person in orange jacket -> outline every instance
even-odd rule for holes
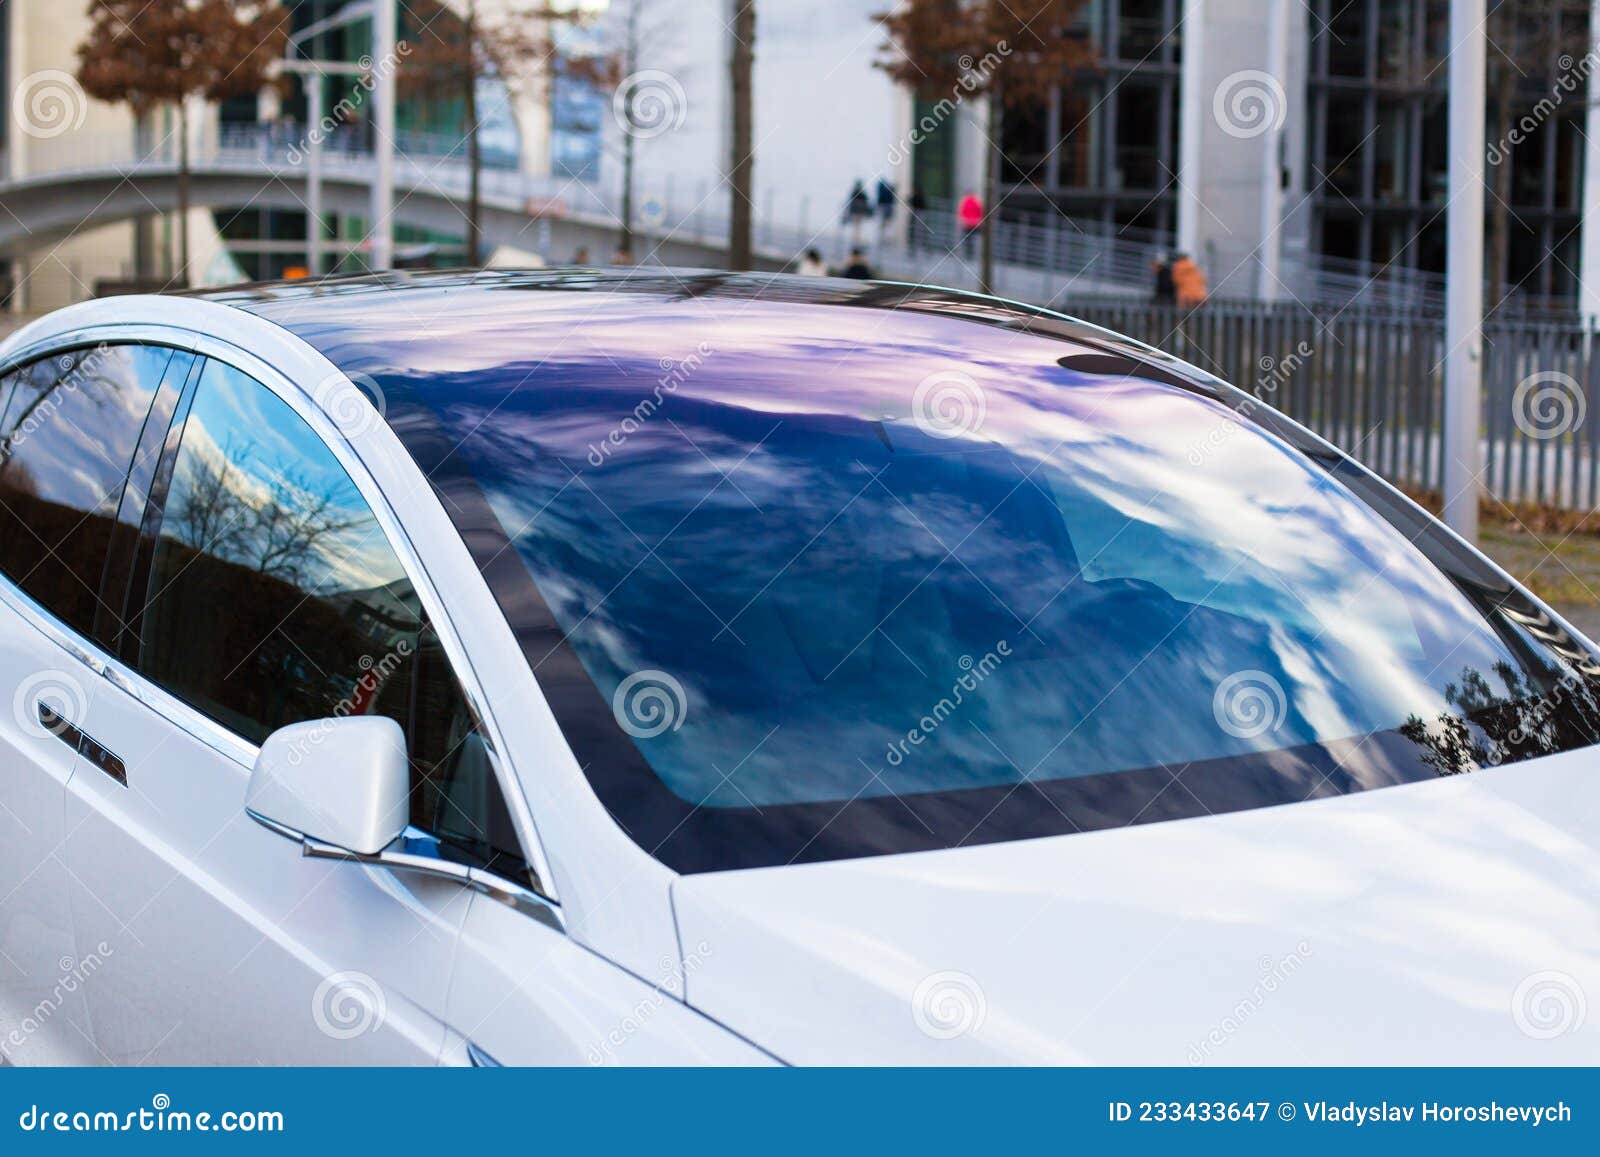
[[[1197,264],[1186,254],[1179,253],[1172,262],[1171,271],[1177,302],[1180,308],[1189,309],[1196,307],[1205,301],[1207,296],[1207,284],[1203,273]]]

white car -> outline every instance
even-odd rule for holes
[[[0,1052],[14,1064],[1570,1063],[1600,1060],[1600,665],[1594,647],[1493,565],[1363,468],[1251,397],[1159,353],[1057,315],[952,292],[785,277],[588,271],[342,279],[77,305],[21,329],[0,350]]]

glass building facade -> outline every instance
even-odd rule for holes
[[[1010,112],[1004,120],[1001,180],[1006,204],[1018,212],[1054,210],[1081,222],[1092,221],[1131,235],[1169,235],[1175,230],[1182,0],[1089,0],[1069,34],[1095,47],[1100,65],[1068,77],[1045,105]]]
[[[216,209],[213,217],[229,253],[247,279],[274,279],[309,263],[305,246],[307,219],[305,211],[248,207]],[[459,96],[409,91],[402,83],[396,109],[396,130],[399,148],[427,152],[434,137],[442,150],[465,159],[465,149],[458,144],[465,124],[465,101]],[[505,83],[493,78],[480,78],[476,91],[481,162],[485,169],[518,167],[520,143]],[[396,223],[394,229],[397,263],[454,267],[465,260],[465,223],[460,234],[439,234]],[[326,273],[359,272],[366,267],[358,247],[366,233],[365,222],[356,216],[324,213],[328,231],[323,255]],[[309,59],[354,61],[370,51],[369,26],[363,21],[325,31],[304,43],[302,54]],[[337,13],[349,0],[283,0],[292,11],[293,28],[296,32]],[[223,128],[258,123],[258,102],[253,95],[223,103],[219,113]],[[330,136],[333,143],[344,134],[363,144],[370,143],[370,99],[358,99],[350,119]],[[303,131],[308,119],[305,91],[297,82],[283,98],[279,117]],[[324,108],[328,110],[360,88],[348,77],[325,78]],[[401,37],[419,35],[405,23],[417,19],[402,8]]]
[[[1370,273],[1386,267],[1430,273],[1444,272],[1448,144],[1449,0],[1305,0],[1305,70],[1284,80],[1291,115],[1304,118],[1304,192],[1309,201],[1309,252],[1329,268]],[[1073,32],[1095,47],[1101,67],[1068,77],[1046,106],[1007,112],[1002,180],[1005,205],[1014,212],[1054,210],[1079,222],[1097,222],[1133,239],[1173,240],[1176,222],[1182,0],[1089,0]],[[1487,203],[1503,202],[1505,280],[1532,299],[1572,300],[1577,294],[1586,103],[1589,0],[1491,0],[1487,136],[1492,148]]]
[[[1308,85],[1308,185],[1314,203],[1312,249],[1327,258],[1374,268],[1392,264],[1441,274],[1445,267],[1445,213],[1448,185],[1448,59],[1450,43],[1448,0],[1311,0]],[[1509,1],[1499,7],[1522,10],[1491,17],[1489,60],[1489,208],[1504,203],[1506,281],[1535,298],[1577,295],[1586,88],[1572,66],[1587,50],[1587,2]],[[1575,92],[1563,90],[1563,73],[1579,79]],[[1503,117],[1498,93],[1503,83],[1510,115]]]

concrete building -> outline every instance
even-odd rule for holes
[[[1449,0],[1088,0],[1068,34],[1093,47],[1097,66],[1063,78],[1048,101],[1004,116],[998,212],[1003,221],[1044,221],[1122,244],[1190,251],[1208,271],[1214,293],[1297,298],[1332,280],[1359,287],[1371,277],[1436,292],[1445,267],[1444,214],[1448,111]],[[839,220],[852,184],[885,181],[938,207],[982,187],[988,149],[983,101],[900,89],[874,64],[887,50],[874,16],[887,0],[769,0],[758,9],[755,82],[755,218],[803,236]],[[504,86],[482,89],[489,163],[618,189],[630,137],[642,223],[692,205],[724,214],[731,120],[728,68],[732,0],[565,0],[607,9],[601,26],[577,39],[580,51],[618,51],[633,38],[631,102],[556,88],[553,118],[537,85],[513,99]],[[1588,102],[1593,22],[1587,0],[1555,7],[1539,0],[1546,24],[1495,50],[1516,63],[1512,118],[1490,117],[1492,206],[1504,201],[1505,275],[1523,303],[1600,310],[1600,230],[1584,223],[1585,189],[1600,186],[1600,151],[1584,148],[1600,131],[1600,101]],[[39,78],[67,74],[88,19],[79,8],[33,0],[0,0],[0,86],[11,106],[0,131],[5,172],[41,172],[132,131],[125,111],[88,101],[82,127],[60,137],[18,131],[20,105]],[[167,268],[172,223],[161,220],[102,228],[43,253],[23,254],[13,269],[40,308],[98,278]],[[304,214],[218,205],[196,212],[194,272],[268,277],[304,260]],[[242,99],[194,119],[197,135],[272,118],[304,118],[304,97],[297,94],[278,106]],[[410,96],[401,107],[401,134],[457,133],[460,111],[450,99]],[[334,221],[330,249],[347,264],[360,264],[361,219]],[[396,238],[448,262],[461,250],[459,236],[401,233]],[[362,29],[317,44],[317,54],[355,60],[364,46]],[[344,0],[289,0],[300,28],[338,9]],[[479,0],[483,13],[516,0]]]
[[[86,5],[38,0],[0,0],[0,92],[5,93],[5,116],[0,119],[0,178],[31,176],[130,154],[139,141],[161,140],[176,130],[171,112],[157,113],[139,134],[126,107],[87,99],[73,80],[77,48],[90,28]],[[12,308],[38,312],[92,295],[97,283],[132,279],[162,281],[174,275],[178,231],[172,214],[153,214],[147,218],[101,227],[46,246],[0,255],[0,285]],[[244,205],[203,205],[190,211],[190,281],[215,284],[241,279],[278,277],[291,267],[306,265],[306,213]],[[542,87],[532,84],[517,90],[493,77],[477,86],[484,167],[548,171],[550,120]],[[269,121],[304,131],[308,108],[303,86],[295,86],[284,99],[271,92],[189,109],[192,154],[206,142]],[[462,100],[433,92],[403,91],[397,106],[396,127],[403,148],[422,152],[435,140],[448,150],[460,139]],[[361,268],[364,219],[328,215],[329,269]],[[368,31],[364,23],[322,34],[307,49],[317,59],[355,61],[368,51]],[[395,229],[398,251],[435,255],[442,264],[460,260],[462,237],[401,227]],[[281,0],[292,12],[294,29],[302,29],[337,12],[348,0]],[[337,131],[340,140],[370,137],[370,100],[357,96],[348,122]],[[331,109],[358,87],[349,78],[325,78],[324,107]],[[480,19],[494,22],[514,0],[477,0]],[[402,22],[401,35],[424,35]]]
[[[1193,252],[1222,293],[1283,297],[1304,292],[1308,278],[1342,276],[1355,284],[1372,276],[1437,285],[1445,260],[1443,205],[1447,164],[1449,0],[1089,0],[1070,34],[1094,46],[1097,67],[1069,77],[1042,107],[1008,111],[1004,121],[1000,212],[1004,219],[1072,219],[1072,227]],[[937,204],[981,187],[985,155],[981,101],[962,102],[953,116],[934,115],[946,93],[908,95],[873,66],[884,38],[871,19],[884,0],[815,0],[762,5],[756,45],[755,211],[787,224],[816,223],[840,213],[852,181],[885,177]],[[1582,281],[1600,286],[1600,237],[1586,257],[1582,232],[1584,141],[1600,130],[1585,93],[1592,46],[1587,0],[1574,0],[1563,13],[1542,2],[1534,8],[1560,27],[1495,50],[1518,71],[1512,123],[1490,122],[1490,139],[1512,135],[1530,110],[1538,121],[1504,157],[1509,173],[1507,279],[1531,302],[1576,303]],[[687,188],[720,205],[717,176],[727,168],[729,0],[690,5],[637,0],[647,14],[669,8],[668,36],[648,37],[638,67],[666,75],[657,86],[680,104],[678,125],[637,143],[640,189],[679,201]],[[616,181],[621,132],[611,126],[605,179]],[[632,0],[614,0],[618,20]]]

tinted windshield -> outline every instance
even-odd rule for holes
[[[421,383],[432,439],[410,439],[466,523],[484,503],[537,590],[537,613],[493,575],[555,710],[602,799],[633,836],[671,866],[688,871],[955,846],[1285,803],[1430,777],[1595,742],[1595,704],[1575,646],[1488,571],[1452,579],[1437,562],[1472,558],[1423,521],[1393,525],[1355,493],[1372,482],[1350,465],[1327,468],[1201,393],[1147,380],[1076,373],[1055,363],[1061,345],[1027,337],[1015,362],[936,371],[888,346],[782,367],[703,350],[664,360],[526,364],[436,379],[390,374],[390,406]]]

